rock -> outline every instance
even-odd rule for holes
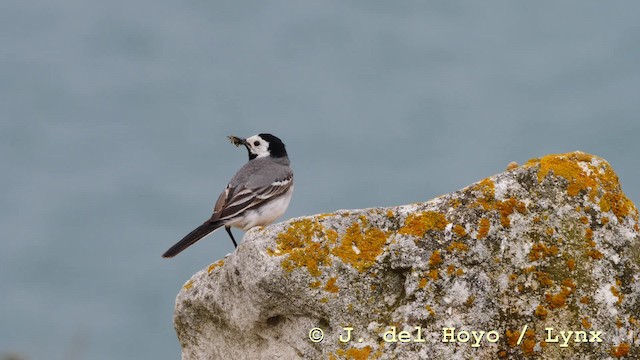
[[[638,275],[640,248],[637,209],[621,190],[617,177],[605,159],[579,152],[546,156],[430,201],[397,207],[355,210],[298,218],[264,228],[250,229],[237,251],[194,275],[177,296],[174,320],[184,359],[512,359],[533,356],[540,359],[599,359],[623,357],[640,358],[638,339],[640,308]],[[308,339],[312,328],[322,328],[325,340],[316,343]],[[350,332],[346,327],[353,328],[349,342],[341,342]]]

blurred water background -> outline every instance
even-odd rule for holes
[[[0,5],[0,220],[2,235],[0,255],[0,353],[20,353],[27,359],[178,359],[181,351],[172,326],[173,300],[184,282],[195,272],[234,250],[225,232],[218,232],[170,261],[159,257],[168,247],[208,217],[215,200],[235,171],[247,160],[245,150],[233,148],[225,136],[272,132],[285,141],[296,173],[296,189],[291,206],[283,219],[341,209],[396,205],[427,200],[504,170],[509,161],[523,162],[545,154],[581,150],[605,157],[619,174],[625,192],[636,204],[640,204],[639,129],[640,100],[640,2],[552,1],[298,1],[4,0]]]

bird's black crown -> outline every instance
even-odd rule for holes
[[[271,134],[259,134],[260,137],[269,143],[269,151],[271,156],[277,158],[282,157],[286,157],[287,154],[284,143],[277,137]]]

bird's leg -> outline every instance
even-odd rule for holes
[[[237,244],[233,236],[229,226],[225,226],[225,229],[229,235],[233,243],[235,248],[237,248]]]

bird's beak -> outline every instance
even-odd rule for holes
[[[236,146],[244,145],[244,146],[248,147],[249,143],[245,140],[247,139],[240,138],[236,136],[232,135],[231,135],[227,137],[231,142],[233,144]]]

